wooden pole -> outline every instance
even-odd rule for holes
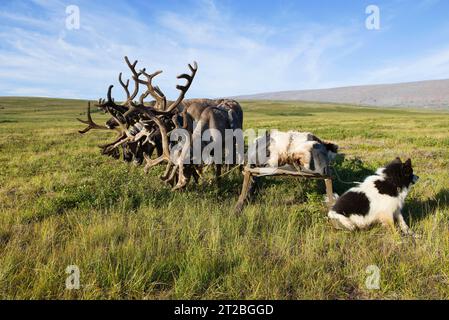
[[[328,200],[328,205],[330,209],[334,204],[334,200],[333,189],[332,179],[328,178],[329,179],[325,179],[326,193]]]
[[[241,213],[248,195],[248,192],[251,186],[252,176],[251,177],[251,172],[245,168],[244,173],[244,179],[242,188],[241,193],[239,197],[239,199],[235,208],[235,212],[237,213]]]

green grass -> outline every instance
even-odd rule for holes
[[[412,158],[420,180],[408,197],[404,211],[413,230],[422,236],[415,242],[379,227],[364,232],[348,233],[333,230],[327,221],[322,182],[275,178],[265,179],[264,187],[239,217],[232,212],[243,180],[237,173],[225,178],[221,188],[207,181],[174,194],[157,178],[163,168],[158,168],[145,175],[142,168],[101,156],[96,145],[112,139],[115,135],[105,132],[91,132],[83,136],[76,131],[83,126],[74,119],[85,116],[85,102],[43,99],[0,98],[0,297],[10,299],[67,298],[84,299],[163,299],[167,298],[220,299],[232,298],[255,299],[366,299],[449,298],[449,113],[438,112],[355,107],[326,104],[267,102],[242,102],[245,112],[245,128],[275,128],[313,131],[319,137],[339,143],[343,154],[338,161],[339,172],[343,180],[358,180],[397,156]],[[81,290],[65,290],[65,270],[68,265],[78,265],[81,272]],[[368,290],[365,285],[368,265],[377,265],[381,271],[381,290]],[[335,182],[336,192],[341,193],[351,186]],[[93,116],[100,122],[106,115],[97,113]]]

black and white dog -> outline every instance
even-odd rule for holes
[[[402,215],[401,211],[410,188],[420,178],[413,173],[412,163],[410,159],[403,163],[399,157],[383,168],[378,169],[376,174],[368,177],[356,187],[352,188],[338,198],[328,215],[334,227],[352,231],[358,229],[363,229],[368,227],[375,223],[379,223],[394,228],[394,221],[398,222],[401,230],[404,234],[409,235],[413,234],[406,223]]]

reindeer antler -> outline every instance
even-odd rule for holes
[[[179,79],[184,79],[188,82],[184,85],[177,85],[176,88],[181,91],[181,93],[176,101],[171,104],[165,111],[169,113],[173,110],[181,103],[184,98],[186,93],[190,87],[192,83],[198,69],[198,66],[196,61],[194,61],[193,67],[191,64],[187,64],[191,72],[191,75],[187,74],[182,74],[177,77]]]
[[[159,118],[150,113],[147,113],[151,119],[153,121],[154,121],[159,128],[162,140],[162,146],[163,152],[161,156],[153,160],[148,156],[149,155],[144,154],[144,157],[146,161],[146,165],[144,169],[147,173],[150,168],[163,162],[170,162],[171,160],[170,158],[169,143],[167,130],[165,126]]]
[[[108,89],[107,96],[108,102],[110,103],[114,103],[114,99],[112,97],[112,90],[114,86],[112,85],[110,85]]]
[[[140,97],[139,103],[143,105],[144,99],[149,95],[151,95],[156,101],[156,109],[163,110],[165,110],[166,106],[166,98],[158,86],[153,86],[152,83],[153,78],[162,73],[163,71],[159,70],[151,74],[146,73],[144,69],[140,71],[148,80],[147,81],[141,80],[139,80],[139,83],[147,86],[147,89]]]
[[[123,82],[122,78],[122,74],[120,71],[119,77],[119,81],[121,85],[124,89],[127,97],[125,104],[130,100],[131,96],[129,90],[129,85],[130,81],[131,80],[127,79],[126,84]]]
[[[99,125],[94,122],[91,115],[91,106],[90,102],[88,102],[87,113],[87,121],[77,118],[78,122],[79,120],[80,122],[88,125],[84,130],[80,130],[79,133],[83,134],[91,130],[92,129],[107,130],[111,130],[105,126]]]
[[[178,96],[177,100],[172,103],[168,107],[166,106],[167,102],[165,96],[158,86],[153,86],[152,83],[153,78],[162,73],[162,71],[157,71],[152,74],[147,74],[144,69],[140,72],[148,79],[147,81],[139,80],[139,83],[143,84],[147,86],[147,91],[141,95],[140,99],[140,103],[143,104],[143,100],[150,94],[156,101],[157,107],[154,109],[158,109],[159,113],[165,114],[170,113],[181,103],[190,87],[198,69],[198,66],[196,62],[194,62],[193,67],[190,63],[188,66],[191,71],[190,75],[185,73],[177,76],[178,79],[184,79],[188,82],[184,85],[177,85],[176,88],[181,91],[180,95]]]
[[[107,100],[103,99],[99,99],[98,106],[111,115],[118,125],[115,129],[119,131],[119,135],[114,142],[106,145],[100,146],[106,154],[116,155],[118,146],[137,141],[136,137],[140,139],[146,136],[149,143],[154,143],[151,138],[158,128],[162,141],[162,154],[159,158],[152,160],[146,153],[144,156],[147,162],[145,168],[146,169],[163,162],[171,163],[169,146],[168,131],[169,130],[164,121],[167,121],[166,115],[172,116],[170,120],[178,120],[173,118],[173,112],[180,104],[183,100],[192,83],[198,69],[197,63],[189,64],[190,74],[185,73],[178,76],[177,78],[186,80],[185,84],[176,86],[180,93],[177,99],[167,107],[167,98],[158,86],[154,86],[152,82],[155,77],[162,73],[162,71],[157,71],[151,74],[146,73],[146,69],[142,69],[138,72],[136,71],[137,61],[130,63],[128,57],[125,57],[125,61],[131,71],[132,75],[130,79],[123,79],[123,74],[120,73],[118,79],[120,84],[124,90],[126,95],[126,101],[122,104],[116,104],[112,96],[113,85],[108,87],[107,96]],[[78,120],[88,126],[85,129],[79,132],[83,134],[92,129],[101,129],[108,130],[108,127],[96,124],[92,119],[91,112],[91,105],[89,101],[87,111],[87,121],[79,119]],[[152,123],[151,130],[146,128],[135,137],[129,129],[132,122],[140,117],[141,124]],[[144,106],[144,99],[150,95],[155,99],[156,103],[154,107]],[[133,101],[139,93],[139,84],[145,85],[147,90],[140,95],[139,103]],[[183,117],[184,127],[187,122],[185,112]],[[134,91],[130,89],[131,81],[134,81]],[[142,76],[146,77],[146,81],[139,78]],[[178,126],[177,121],[172,121]],[[131,115],[131,119],[127,118]]]
[[[133,102],[139,91],[139,78],[142,74],[142,71],[145,72],[145,69],[142,70],[138,72],[137,73],[136,68],[138,61],[136,60],[132,65],[130,62],[127,56],[125,56],[125,61],[132,73],[132,78],[135,84],[133,93],[131,95],[128,88],[129,84],[129,79],[125,90],[127,94],[127,100],[125,104],[129,104]],[[120,76],[119,80],[123,86],[121,79],[121,73]]]

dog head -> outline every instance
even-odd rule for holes
[[[382,170],[382,174],[384,175],[386,179],[394,183],[398,187],[402,188],[405,187],[407,188],[414,184],[418,181],[419,177],[415,175],[413,170],[411,158],[404,162],[398,157],[390,163]]]
[[[330,162],[335,159],[338,151],[338,146],[334,144],[325,142],[321,143],[317,142],[314,142],[313,147],[311,151],[311,159],[310,164],[308,169],[309,169],[315,173],[319,173],[323,175],[327,175],[330,174],[329,169]]]
[[[332,143],[326,142],[325,141],[324,145],[327,151],[327,153],[329,160],[333,160],[336,158],[338,151],[339,148],[338,145]]]

